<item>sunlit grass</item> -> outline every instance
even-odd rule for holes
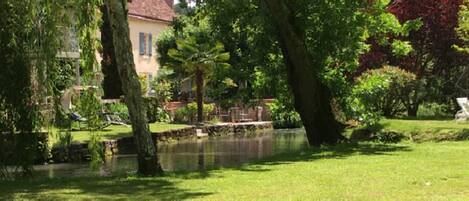
[[[40,179],[29,181],[0,182],[0,200],[180,200],[184,199],[199,200],[355,200],[410,200],[467,200],[469,193],[469,141],[436,143],[432,142],[417,144],[406,143],[396,144],[362,143],[358,144],[346,144],[318,149],[310,149],[295,153],[280,155],[235,168],[189,173],[169,173],[165,176],[153,178],[125,177],[103,178]]]
[[[132,136],[132,130],[131,126],[117,125],[112,125],[102,130],[94,132],[100,136],[102,140],[108,140],[126,136]],[[171,130],[184,128],[189,127],[189,125],[181,124],[159,123],[150,124],[150,132],[161,132]],[[88,141],[90,138],[90,132],[84,129],[77,131],[71,131],[73,141],[78,142]],[[54,140],[55,136],[59,129],[51,128],[51,140]]]

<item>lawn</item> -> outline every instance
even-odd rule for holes
[[[199,172],[189,172],[167,173],[163,176],[152,178],[142,178],[130,175],[124,175],[102,178],[62,178],[50,179],[38,178],[30,180],[0,181],[0,200],[185,200],[324,200],[413,200],[468,200],[469,196],[469,141],[445,141],[448,135],[460,135],[466,133],[469,128],[469,123],[458,123],[454,121],[406,120],[384,119],[377,128],[383,130],[394,131],[408,135],[419,135],[438,140],[430,140],[413,143],[409,140],[394,144],[387,144],[376,142],[347,143],[319,148],[311,148],[299,152],[280,155],[249,163],[237,168],[218,169]],[[153,124],[150,130],[155,131],[186,127],[184,125]],[[130,128],[113,127],[100,135],[119,136],[114,133],[130,132]],[[77,132],[73,135],[87,135],[87,132]]]
[[[181,200],[185,199],[198,200],[358,200],[468,200],[469,194],[469,141],[460,142],[443,142],[439,143],[429,142],[417,144],[413,143],[388,144],[372,143],[342,144],[337,146],[310,149],[300,152],[275,156],[264,160],[251,163],[238,168],[224,169],[190,173],[169,173],[163,177],[149,178],[142,178],[131,176],[104,178],[37,179],[32,181],[22,181],[0,182],[0,200]]]
[[[101,138],[103,140],[115,139],[120,137],[127,136],[132,136],[131,132],[132,130],[130,126],[116,125],[112,125],[98,132],[96,132]],[[152,123],[154,124],[150,124],[150,131],[153,132],[161,132],[175,129],[179,129],[189,127],[189,125],[181,124],[158,123]],[[90,139],[90,135],[89,131],[83,130],[79,130],[81,131],[73,131],[71,132],[73,139],[73,141],[79,141],[77,142],[87,141]],[[53,128],[51,133],[57,133],[58,130]],[[50,137],[54,138],[54,134]]]
[[[380,121],[378,125],[368,128],[358,128],[354,130],[366,129],[372,132],[383,131],[390,131],[402,134],[411,141],[419,142],[428,141],[444,141],[465,140],[469,140],[469,122],[457,122],[454,120],[415,120],[393,119],[385,119]],[[348,130],[349,135],[353,130]]]

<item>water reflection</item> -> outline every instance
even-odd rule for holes
[[[224,167],[235,167],[247,162],[260,159],[276,154],[288,152],[293,152],[307,147],[307,142],[304,130],[284,130],[263,133],[253,136],[232,136],[185,140],[171,143],[160,143],[158,149],[160,163],[165,171],[190,171],[203,170]],[[134,155],[127,155],[108,158],[100,171],[96,172],[90,171],[88,163],[78,164],[59,164],[40,166],[36,167],[40,175],[51,177],[85,176],[96,175],[106,176],[114,174],[125,174],[136,170],[136,159]]]

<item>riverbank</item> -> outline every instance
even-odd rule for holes
[[[469,196],[469,173],[467,166],[469,162],[469,142],[435,142],[390,144],[374,143],[342,144],[337,146],[308,149],[292,153],[278,155],[235,168],[212,170],[189,173],[169,173],[163,177],[145,178],[130,176],[103,178],[87,178],[43,179],[28,181],[0,182],[0,200],[181,200],[186,199],[199,200],[353,200],[466,200]]]
[[[273,130],[272,122],[248,122],[246,123],[228,123],[213,125],[206,125],[201,128],[201,132],[206,133],[207,136],[225,136],[235,134],[249,135],[258,131]],[[117,155],[121,155],[136,154],[136,148],[132,134],[121,131],[114,130],[115,133],[108,133],[112,136],[102,140],[103,153],[108,156]],[[51,158],[50,162],[54,163],[61,162],[73,162],[86,161],[90,159],[90,153],[88,147],[88,142],[84,141],[76,141],[68,146],[64,147],[57,146],[52,148],[51,153]],[[175,125],[181,128],[167,129],[162,131],[156,132],[151,128],[151,134],[153,141],[167,142],[190,138],[198,138],[196,128],[197,127],[185,125]],[[85,135],[90,136],[90,134],[80,131],[79,135]],[[98,135],[103,136],[99,131]],[[118,128],[118,126],[114,126],[114,128]],[[73,137],[76,134],[72,134]]]

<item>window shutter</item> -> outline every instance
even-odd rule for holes
[[[144,33],[140,32],[139,35],[139,40],[140,46],[139,45],[140,49],[139,47],[140,51],[140,55],[144,55],[145,53],[145,38]]]
[[[152,39],[152,35],[153,34],[149,33],[149,38],[148,49],[148,53],[151,57],[152,53],[152,45],[153,47]]]

